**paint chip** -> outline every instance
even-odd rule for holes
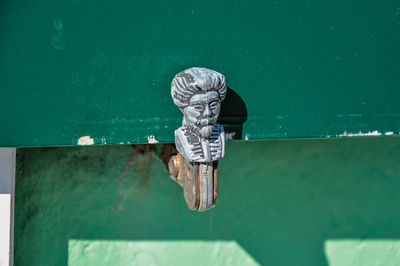
[[[148,141],[149,144],[153,144],[158,143],[158,142],[153,135],[151,135],[147,137]]]
[[[384,133],[386,134],[384,135],[389,136],[394,134],[394,132],[390,131],[389,131]]]
[[[77,144],[78,145],[93,145],[94,143],[94,139],[92,138],[89,137],[91,136],[83,136],[79,138]]]

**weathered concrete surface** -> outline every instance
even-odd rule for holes
[[[220,187],[217,207],[203,214],[187,211],[180,187],[170,179],[164,165],[153,152],[132,157],[132,146],[25,149],[18,149],[16,189],[15,260],[17,265],[66,265],[68,261],[68,247],[71,240],[107,241],[235,241],[257,262],[263,265],[326,265],[347,254],[337,248],[335,253],[326,248],[330,241],[350,239],[367,241],[386,240],[397,250],[400,236],[400,139],[395,137],[299,141],[229,142],[226,148],[226,156],[220,163]],[[398,262],[396,256],[382,255],[381,248],[370,247],[368,256],[382,257],[375,265],[385,265]],[[114,256],[107,251],[118,252],[114,245],[108,250],[103,250],[97,256]],[[204,249],[198,249],[207,256],[219,256],[219,252],[211,253]],[[188,255],[188,265],[191,259]]]

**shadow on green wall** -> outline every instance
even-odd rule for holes
[[[265,265],[325,265],[329,262],[323,248],[327,240],[356,239],[400,239],[400,138],[393,137],[381,138],[272,141],[254,142],[228,142],[226,154],[220,165],[219,201],[214,209],[204,213],[189,212],[186,208],[181,188],[170,179],[163,165],[154,152],[145,153],[132,159],[132,146],[123,146],[19,149],[17,163],[15,228],[15,265],[67,265],[68,255],[68,241],[73,239],[102,240],[158,241],[163,240],[202,240],[235,241],[259,263]]]

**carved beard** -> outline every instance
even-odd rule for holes
[[[213,131],[214,125],[206,125],[208,126],[204,126],[200,128],[200,133],[203,138],[207,138],[210,137]]]
[[[185,127],[189,129],[189,131],[194,133],[200,137],[203,138],[209,138],[212,134],[214,127],[215,124],[218,118],[218,116],[212,116],[214,117],[206,118],[198,118],[195,123],[191,123],[184,117],[182,125]]]

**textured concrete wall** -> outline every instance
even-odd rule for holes
[[[25,149],[18,149],[16,188],[15,265],[60,265],[85,263],[113,261],[114,266],[126,264],[126,256],[132,262],[165,265],[176,260],[186,265],[219,261],[223,265],[234,265],[228,251],[234,249],[248,257],[249,261],[265,265],[369,265],[399,265],[400,239],[400,137],[382,138],[245,142],[228,142],[226,154],[220,165],[220,192],[217,207],[206,213],[195,213],[187,210],[183,198],[181,188],[170,179],[156,152],[149,152],[132,159],[132,146]],[[180,246],[183,252],[169,252],[171,243],[195,243]],[[205,256],[193,256],[193,248]],[[237,261],[240,265],[245,258],[239,256]]]

